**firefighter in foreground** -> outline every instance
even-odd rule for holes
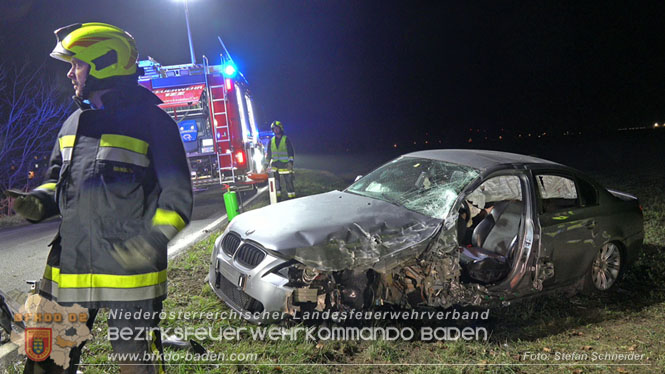
[[[279,121],[274,121],[271,125],[271,129],[274,134],[270,141],[266,158],[269,165],[277,173],[275,178],[276,184],[276,192],[278,199],[281,199],[282,193],[282,184],[280,180],[280,176],[283,178],[287,193],[288,200],[296,197],[294,186],[294,150],[292,145],[285,133],[283,124]]]
[[[63,216],[58,235],[53,241],[39,290],[41,296],[65,306],[78,304],[89,309],[89,328],[99,308],[120,309],[124,312],[149,312],[150,317],[143,319],[108,319],[109,327],[129,327],[136,331],[157,326],[163,300],[166,296],[167,243],[188,224],[192,209],[192,192],[188,166],[177,126],[171,118],[157,106],[161,101],[151,93],[137,84],[137,51],[133,37],[117,27],[101,23],[86,23],[67,26],[55,31],[57,44],[51,54],[53,58],[71,63],[67,77],[71,79],[75,90],[74,100],[80,107],[63,124],[51,156],[46,181],[28,194],[16,196],[15,210],[33,223],[58,214]],[[149,340],[119,339],[111,341],[114,351],[120,353],[155,353],[161,350],[161,338],[156,330]],[[163,372],[162,360],[142,361],[124,361],[120,367],[121,373],[150,373]],[[63,372],[50,358],[42,362],[26,361],[25,372]],[[82,344],[70,351],[71,364],[66,370],[75,374]]]

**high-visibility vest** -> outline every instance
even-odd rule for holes
[[[271,140],[271,154],[273,162],[287,162],[292,161],[289,157],[287,148],[286,143],[287,139],[286,135],[283,135],[279,146],[276,143],[276,138],[274,135]]]

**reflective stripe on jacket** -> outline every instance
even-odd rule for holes
[[[287,136],[283,135],[280,139],[279,144],[276,144],[276,137],[274,136],[272,137],[270,146],[271,150],[272,161],[279,162],[293,162],[293,157],[289,155],[287,147]]]
[[[165,243],[186,226],[190,219],[192,208],[192,195],[189,168],[176,123],[157,106],[159,99],[144,88],[137,86],[121,92],[113,91],[102,96],[105,107],[100,110],[77,110],[63,124],[51,156],[46,183],[31,192],[46,205],[44,219],[59,213],[62,217],[58,235],[52,243],[40,289],[41,294],[61,303],[78,303],[88,308],[111,307],[131,303],[149,302],[166,297],[167,248],[164,244],[148,267],[130,270],[126,269],[112,257],[113,246],[135,236],[158,232],[166,238]]]
[[[277,145],[276,137],[272,137],[271,139],[266,158],[271,166],[279,172],[282,173],[292,173],[289,167],[289,163],[294,163],[294,150],[289,138],[285,135],[282,135],[278,144]]]

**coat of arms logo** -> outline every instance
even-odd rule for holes
[[[50,357],[52,345],[52,328],[25,328],[25,351],[27,356],[34,361],[43,361]]]

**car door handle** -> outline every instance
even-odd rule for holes
[[[593,220],[590,221],[585,224],[585,227],[590,230],[595,228],[595,221]]]

